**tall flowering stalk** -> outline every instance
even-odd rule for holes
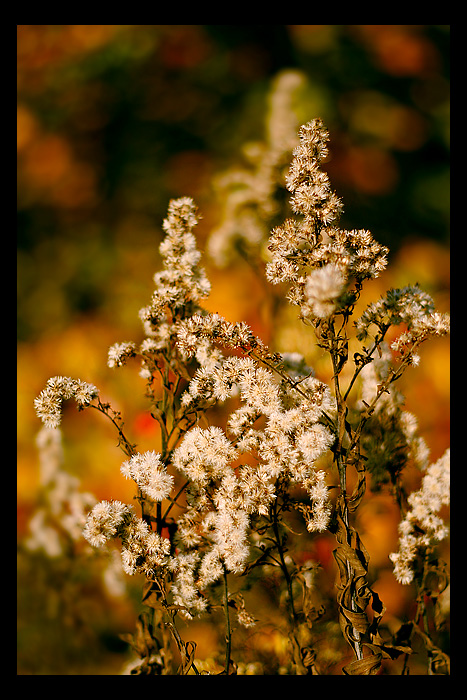
[[[180,621],[222,613],[225,647],[217,673],[236,674],[242,661],[233,657],[233,636],[238,625],[248,628],[255,626],[254,611],[247,611],[241,588],[268,579],[278,582],[279,600],[285,611],[290,654],[285,672],[313,676],[327,671],[315,647],[314,623],[323,615],[324,606],[317,603],[317,573],[309,560],[299,565],[293,547],[301,538],[328,531],[334,532],[337,545],[334,553],[340,576],[336,609],[342,634],[355,656],[341,669],[345,675],[370,675],[380,672],[382,660],[410,654],[412,632],[403,639],[383,640],[378,629],[385,607],[368,582],[368,554],[351,520],[365,493],[367,472],[378,484],[389,480],[402,511],[400,551],[392,556],[398,581],[409,584],[417,557],[433,572],[433,545],[447,534],[437,512],[448,500],[446,475],[448,456],[428,468],[423,440],[416,435],[416,419],[402,410],[402,402],[393,384],[409,366],[418,364],[417,347],[428,338],[449,332],[448,315],[436,313],[431,298],[416,286],[390,291],[350,324],[365,281],[378,276],[386,266],[388,251],[365,230],[344,231],[336,226],[343,207],[320,166],[327,153],[328,135],[320,119],[302,126],[286,180],[294,215],[271,232],[266,277],[273,284],[286,283],[288,301],[298,307],[302,322],[313,330],[318,346],[329,354],[333,372],[331,387],[318,379],[299,353],[279,354],[268,348],[245,323],[233,323],[202,308],[201,302],[211,291],[193,235],[199,218],[194,202],[186,197],[171,201],[164,225],[166,236],[160,247],[164,268],[154,276],[155,289],[149,304],[139,312],[146,338],[140,343],[122,342],[109,348],[108,367],[117,368],[138,357],[152,416],[161,425],[158,449],[140,453],[124,434],[121,415],[102,402],[95,386],[63,377],[52,378],[36,400],[36,412],[48,427],[59,427],[62,401],[74,397],[79,409],[91,407],[106,415],[118,430],[119,442],[126,456],[120,472],[135,483],[138,508],[114,500],[97,503],[88,515],[83,535],[96,548],[118,540],[124,572],[144,576],[143,601],[147,610],[140,615],[136,632],[128,639],[136,655],[131,674],[202,674],[194,642],[182,639]],[[409,459],[428,470],[419,493],[406,497],[400,485],[400,473]],[[441,668],[440,653],[425,631],[431,670]],[[213,406],[225,404],[229,414],[223,425],[212,424]],[[390,349],[385,340],[390,326],[405,326]],[[349,358],[349,341],[352,328],[362,346]],[[371,444],[378,437],[386,451],[375,457]],[[357,472],[355,489],[348,493],[348,470]],[[343,370],[350,362],[352,370],[344,387]],[[398,442],[397,460],[392,449],[394,434]]]

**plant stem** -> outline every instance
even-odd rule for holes
[[[225,565],[223,566],[224,586],[224,608],[225,616],[226,634],[225,638],[226,644],[225,671],[225,675],[229,675],[230,662],[231,652],[231,634],[230,619],[229,610],[228,587],[227,573]]]
[[[297,621],[297,616],[294,605],[292,586],[291,578],[285,561],[282,540],[280,536],[278,525],[276,506],[277,500],[273,506],[273,519],[272,524],[275,537],[275,541],[279,556],[281,569],[284,575],[287,587],[289,604],[287,608],[290,623],[292,628],[294,627]]]
[[[275,540],[276,547],[279,555],[279,564],[284,576],[286,582],[288,595],[287,613],[289,620],[289,637],[293,650],[293,657],[297,669],[298,675],[305,675],[309,673],[304,665],[301,652],[301,648],[295,631],[299,621],[295,608],[292,585],[292,580],[285,561],[283,543],[279,531],[277,515],[277,498],[271,508],[272,518],[272,524]]]
[[[130,457],[134,455],[136,446],[130,443],[124,434],[121,425],[119,425],[115,418],[111,416],[108,410],[111,408],[109,404],[103,404],[99,397],[97,406],[90,404],[90,408],[97,410],[108,418],[113,424],[116,428],[119,434],[119,447]]]
[[[342,367],[338,352],[338,340],[335,335],[334,331],[334,327],[330,322],[329,327],[331,339],[331,347],[330,352],[333,366],[335,394],[337,405],[337,445],[335,449],[335,455],[339,476],[342,501],[342,518],[347,529],[349,526],[349,515],[346,496],[346,464],[343,453],[342,448],[343,441],[346,430],[345,421],[347,410],[345,398],[341,394],[339,380],[339,374]],[[352,626],[352,637],[355,640],[353,646],[355,654],[358,660],[363,659],[363,651],[359,632]],[[351,607],[354,612],[357,611],[357,605],[354,594],[352,591],[351,603]],[[352,577],[352,568],[348,559],[346,565],[349,581]],[[347,542],[350,546],[350,539],[347,535]]]

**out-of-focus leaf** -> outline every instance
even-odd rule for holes
[[[428,635],[423,632],[420,628],[415,628],[416,632],[422,639],[428,654],[431,673],[435,675],[450,675],[450,660],[449,656],[436,646],[432,641]]]
[[[120,635],[121,639],[129,643],[137,655],[141,658],[149,657],[160,649],[157,639],[153,635],[153,628],[146,613],[140,614],[136,623],[136,629],[133,635],[126,634],[124,635]]]
[[[424,586],[425,593],[435,598],[445,590],[449,584],[449,577],[446,563],[439,559],[435,559],[428,564],[425,569]]]

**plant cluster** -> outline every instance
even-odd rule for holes
[[[247,672],[234,638],[262,623],[256,610],[247,608],[247,593],[262,586],[281,611],[289,652],[280,667],[265,669],[270,673],[316,675],[329,673],[331,653],[323,654],[322,635],[336,637],[336,619],[351,654],[341,669],[347,676],[380,674],[384,664],[403,658],[402,672],[407,674],[415,638],[422,640],[428,657],[428,673],[447,673],[449,659],[434,640],[427,618],[427,594],[435,602],[448,583],[444,565],[436,556],[436,543],[447,537],[447,528],[438,511],[449,502],[449,451],[432,466],[413,415],[403,411],[403,398],[393,385],[410,366],[419,364],[418,347],[428,338],[449,333],[449,316],[435,312],[433,300],[416,285],[390,291],[354,319],[363,284],[386,268],[388,251],[365,230],[341,230],[337,224],[343,207],[322,167],[329,136],[320,119],[302,125],[286,180],[293,216],[273,228],[268,243],[267,281],[288,287],[287,297],[332,363],[333,375],[330,387],[316,377],[299,352],[279,353],[265,345],[246,323],[233,323],[201,306],[211,290],[193,234],[200,215],[189,196],[170,201],[160,251],[163,267],[154,277],[155,288],[150,303],[139,312],[145,335],[143,342],[120,342],[109,348],[108,365],[115,369],[138,357],[152,416],[160,427],[160,445],[143,453],[125,436],[123,420],[92,384],[63,377],[51,378],[35,402],[37,414],[48,428],[59,428],[62,402],[73,397],[80,410],[93,408],[114,423],[125,458],[120,472],[135,483],[135,505],[112,501],[97,502],[87,516],[83,535],[94,548],[118,543],[124,572],[143,577],[143,608],[135,634],[127,638],[136,656],[129,673],[158,675]],[[383,602],[371,587],[368,575],[369,558],[352,519],[366,491],[368,476],[374,489],[389,483],[401,510],[399,551],[391,555],[397,580],[405,584],[416,581],[418,606],[415,617],[390,637],[382,635]],[[303,541],[327,530],[336,536],[335,558],[340,578],[336,601],[319,600],[319,567],[311,559],[299,560]],[[196,657],[196,644],[182,637],[193,619],[209,617],[223,625],[225,642],[211,670]],[[425,474],[419,491],[406,495],[399,476],[410,460]],[[359,352],[348,352],[352,332],[359,342]],[[402,327],[396,339],[387,344],[388,329]],[[213,409],[222,405],[226,419],[217,418]],[[355,485],[349,490],[349,473]]]

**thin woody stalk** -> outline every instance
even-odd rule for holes
[[[112,409],[110,404],[101,402],[99,397],[97,406],[91,403],[89,407],[97,410],[108,418],[113,424],[117,430],[119,435],[119,446],[123,451],[126,454],[130,457],[135,454],[136,445],[131,443],[127,438],[123,432],[123,422],[121,419],[120,414]],[[111,411],[113,415],[109,412]]]
[[[274,541],[279,557],[279,565],[283,573],[287,588],[287,602],[286,607],[289,620],[289,637],[292,648],[294,661],[298,675],[304,675],[309,673],[303,663],[300,644],[296,635],[296,629],[298,625],[298,618],[295,606],[291,577],[285,559],[283,542],[279,530],[277,507],[277,498],[271,508],[271,519],[274,536]]]
[[[225,627],[225,641],[226,647],[224,671],[225,675],[229,675],[231,660],[231,632],[229,608],[229,599],[228,584],[227,571],[225,565],[223,567],[224,595],[224,605]]]
[[[342,511],[342,519],[347,529],[349,525],[349,515],[347,503],[346,462],[344,458],[343,447],[343,441],[346,430],[345,423],[347,411],[345,399],[341,394],[339,379],[339,374],[346,360],[339,351],[338,343],[335,338],[333,321],[329,322],[331,346],[330,350],[333,367],[333,376],[335,393],[337,405],[337,443],[334,452],[337,465],[340,483]],[[354,651],[358,660],[363,659],[363,651],[361,643],[360,634],[355,628],[352,628],[352,635]],[[352,579],[352,568],[348,559],[346,563],[348,580]],[[353,612],[357,610],[357,606],[353,590],[351,604]],[[350,546],[350,538],[347,534],[347,542]],[[347,345],[347,339],[344,344]]]

